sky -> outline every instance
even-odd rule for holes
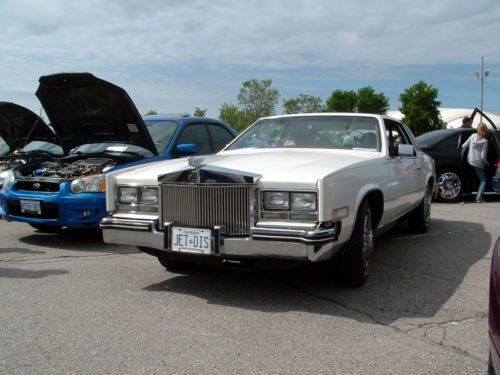
[[[484,56],[484,69],[490,73],[483,81],[483,109],[500,115],[500,2],[496,0],[422,0],[418,1],[394,0],[377,1],[371,0],[248,0],[244,1],[224,0],[85,0],[0,0],[0,101],[14,102],[39,113],[42,107],[35,95],[39,76],[63,72],[89,72],[126,89],[141,114],[153,109],[159,113],[193,113],[196,106],[207,110],[208,117],[218,117],[222,103],[236,104],[242,82],[251,79],[272,79],[272,86],[281,93],[277,113],[282,113],[282,101],[303,94],[318,96],[325,100],[335,90],[355,90],[368,85],[387,96],[392,110],[399,109],[399,94],[421,80],[438,89],[441,107],[464,108],[480,107],[481,80],[475,74],[481,72],[481,57]]]

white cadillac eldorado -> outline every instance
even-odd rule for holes
[[[107,216],[101,222],[104,240],[109,243],[136,245],[140,250],[157,257],[162,265],[169,269],[181,268],[191,262],[242,262],[266,259],[299,260],[312,262],[329,261],[336,255],[332,272],[337,272],[347,285],[362,286],[368,275],[369,258],[374,246],[374,236],[385,231],[398,221],[407,219],[410,229],[417,232],[426,232],[430,223],[431,201],[435,183],[435,173],[433,160],[420,150],[409,128],[395,119],[382,115],[343,113],[320,113],[269,117],[259,120],[216,155],[191,157],[124,169],[107,174]]]

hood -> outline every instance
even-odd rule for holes
[[[42,118],[30,110],[14,103],[6,102],[0,102],[0,135],[10,148],[10,152],[22,148],[28,143],[32,141],[43,141],[58,144],[56,136]]]
[[[93,143],[124,143],[139,146],[151,151],[154,155],[158,154],[153,141],[137,109],[125,90],[115,85],[96,77],[89,73],[64,73],[46,76],[42,76],[39,80],[39,86],[36,93],[58,137],[65,153],[77,146]]]
[[[266,151],[255,149],[243,149],[232,151],[225,151],[216,155],[193,157],[160,162],[148,165],[117,176],[116,179],[122,184],[135,183],[139,180],[143,183],[152,184],[156,183],[157,178],[172,173],[195,167],[214,171],[231,173],[252,176],[262,184],[267,186],[292,185],[312,185],[317,183],[318,179],[325,177],[336,171],[369,159],[373,159],[380,156],[380,153],[368,152],[352,152],[325,150],[289,150],[277,149]]]

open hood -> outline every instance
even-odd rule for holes
[[[153,141],[137,109],[125,90],[106,81],[100,79],[89,73],[63,73],[40,77],[36,95],[39,99],[59,139],[65,153],[77,146],[93,143],[124,143],[142,147],[157,155],[157,151]]]
[[[10,148],[10,152],[23,148],[28,143],[32,141],[44,141],[56,144],[58,143],[56,136],[46,123],[36,114],[30,110],[14,103],[6,102],[0,102],[0,135]]]

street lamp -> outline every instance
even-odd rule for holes
[[[482,122],[483,102],[483,93],[484,81],[489,75],[489,71],[484,71],[484,56],[482,56],[481,61],[481,73],[477,72],[476,73],[477,78],[480,80],[480,108],[481,112],[480,117],[480,122]]]

